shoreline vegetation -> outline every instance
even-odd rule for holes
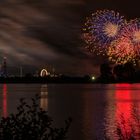
[[[17,112],[0,118],[0,140],[63,140],[67,138],[67,134],[70,126],[71,124],[72,119],[70,118],[64,121],[63,127],[61,127],[59,128],[54,126],[54,122],[52,118],[49,116],[48,111],[45,110],[39,106],[39,101],[40,97],[37,95],[33,98],[31,98],[31,104],[27,104],[26,100],[24,98],[20,99],[20,103],[17,107]]]

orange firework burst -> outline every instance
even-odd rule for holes
[[[117,64],[124,64],[128,62],[135,62],[136,55],[133,47],[133,44],[129,38],[125,37],[120,37],[120,38],[112,42],[108,48],[108,50],[107,55],[109,56],[109,60]]]
[[[135,52],[135,56],[137,60],[138,59],[140,58],[140,23],[139,19],[134,19],[136,20],[130,20],[132,21],[128,22],[126,26],[125,26],[120,34],[120,36],[127,38],[131,41],[132,46]]]

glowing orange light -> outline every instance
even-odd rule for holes
[[[49,74],[47,70],[46,69],[42,69],[40,73],[40,76],[43,77],[48,75]]]

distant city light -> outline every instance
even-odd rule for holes
[[[95,77],[93,76],[90,78],[93,80],[95,80]]]

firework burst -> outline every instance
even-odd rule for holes
[[[133,48],[133,44],[129,38],[127,37],[120,37],[120,38],[112,42],[108,48],[108,50],[107,55],[109,56],[109,60],[117,64],[124,64],[128,62],[132,62],[135,63],[135,59],[136,55],[134,50]]]
[[[134,49],[136,58],[134,59],[139,59],[140,57],[140,20],[136,19],[134,20],[132,20],[129,22],[127,24],[123,29],[120,35],[121,36],[127,38],[131,41],[133,49]]]
[[[125,22],[124,17],[119,15],[119,13],[115,13],[114,11],[104,10],[102,11],[97,11],[96,13],[92,14],[91,18],[87,18],[87,22],[85,23],[84,34],[86,34],[85,38],[84,38],[87,45],[87,48],[91,51],[97,51],[100,55],[100,53],[105,52],[106,48],[108,45],[109,44],[118,37],[120,32],[122,28],[125,24]]]

